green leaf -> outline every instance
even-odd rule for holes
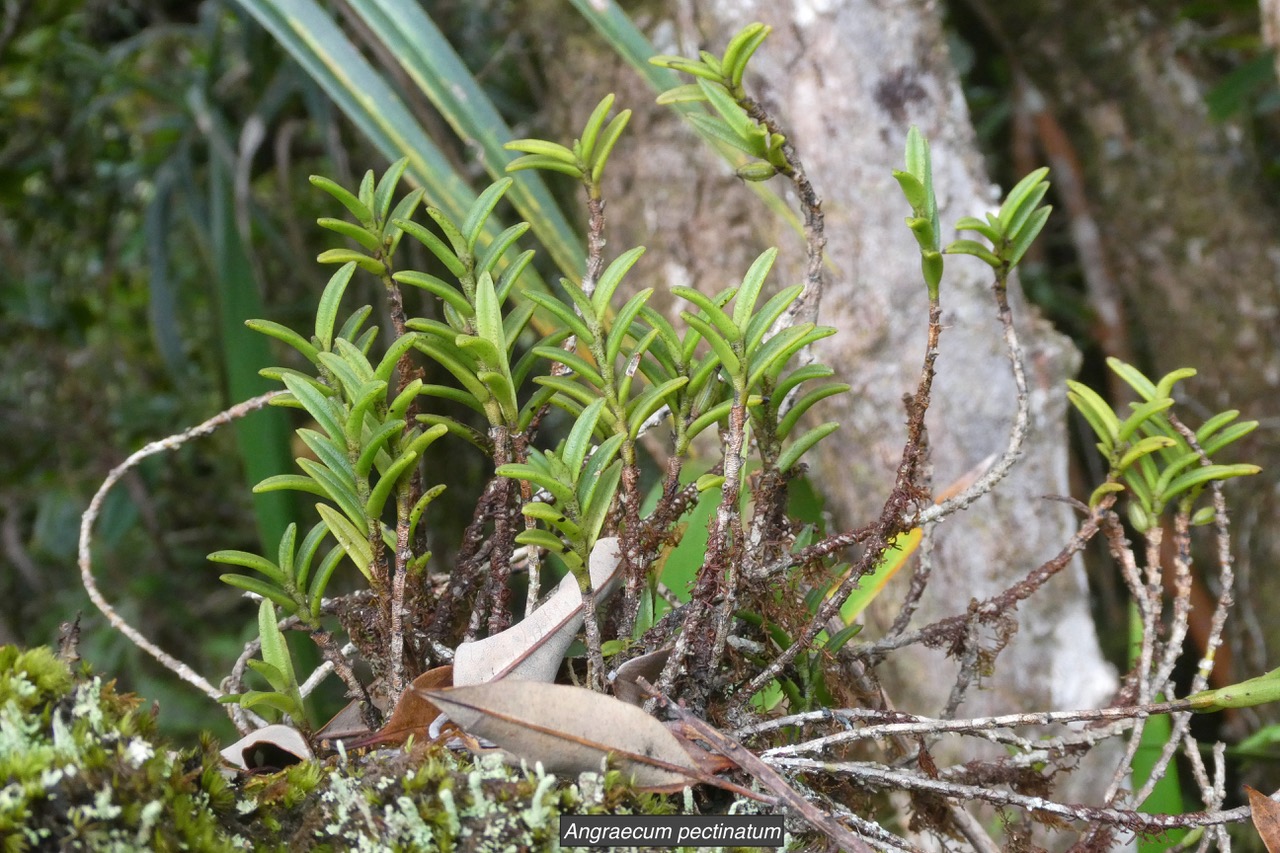
[[[777,257],[777,248],[768,248],[753,263],[744,278],[736,294],[732,321],[744,337],[765,279],[770,271]]]
[[[316,510],[339,545],[370,583],[374,582],[371,568],[373,557],[372,550],[367,537],[358,530],[347,517],[334,508],[324,504],[315,504]]]
[[[575,478],[581,468],[591,444],[591,440],[606,400],[602,398],[588,406],[574,424],[567,438],[560,457]]]
[[[409,157],[403,157],[390,165],[377,184],[374,196],[373,210],[379,221],[385,221],[391,208],[391,201],[397,186],[409,164]]]
[[[466,298],[456,287],[433,275],[416,271],[403,271],[392,274],[392,278],[398,282],[420,288],[429,292],[446,302],[456,311],[464,317],[469,318],[474,317],[474,310],[471,304]]]
[[[683,286],[675,286],[670,289],[672,294],[694,304],[698,307],[723,338],[731,343],[740,343],[743,339],[743,331],[733,319],[719,307],[716,300],[697,290]]]
[[[752,316],[745,331],[745,343],[747,351],[754,351],[767,332],[774,326],[777,321],[802,293],[804,289],[804,285],[795,285],[784,289],[768,300],[763,308]]]
[[[1214,437],[1202,443],[1202,449],[1206,454],[1211,456],[1226,446],[1254,431],[1260,422],[1251,420],[1232,425]]]
[[[722,73],[733,89],[740,89],[747,64],[755,52],[772,31],[772,27],[757,22],[749,25],[741,30],[728,44],[722,58]]]
[[[578,166],[567,164],[556,158],[542,155],[526,155],[512,161],[506,165],[506,171],[514,172],[537,169],[552,171],[580,179],[584,177],[582,170]]]
[[[590,180],[592,184],[598,185],[601,181],[603,170],[612,151],[629,121],[633,111],[629,110],[624,110],[615,117],[605,129],[600,139],[599,146],[591,163]]]
[[[1115,469],[1118,473],[1128,469],[1138,459],[1164,448],[1176,446],[1176,441],[1164,436],[1152,436],[1143,439],[1136,443],[1125,452]]]
[[[327,399],[312,384],[287,375],[282,378],[290,393],[317,422],[334,441],[344,441],[344,432],[331,409]]]
[[[1107,482],[1100,485],[1091,493],[1088,504],[1091,509],[1095,508],[1107,494],[1122,492],[1124,491],[1124,486],[1116,482]]]
[[[209,561],[221,564],[238,566],[251,569],[260,573],[280,587],[285,587],[290,579],[290,575],[274,563],[264,557],[247,552],[236,550],[220,550],[206,556]]]
[[[1068,379],[1068,399],[1085,418],[1106,448],[1103,455],[1108,455],[1117,442],[1120,425],[1119,419],[1108,403],[1089,387]]]
[[[297,611],[298,605],[290,595],[279,587],[255,577],[236,574],[221,574],[219,579],[230,586],[241,589],[259,596],[266,600],[274,602],[291,614]]]
[[[658,55],[650,58],[649,62],[653,65],[689,74],[702,79],[719,82],[723,79],[719,71],[711,68],[702,62],[678,56]]]
[[[784,439],[788,436],[799,420],[811,407],[822,400],[848,391],[852,387],[846,384],[829,384],[814,389],[795,402],[789,412],[779,421],[776,432],[779,439]],[[779,399],[776,395],[783,392],[775,390],[775,399]]]
[[[1214,481],[1219,481],[1231,478],[1256,474],[1261,471],[1260,466],[1248,464],[1220,465],[1216,464],[1197,468],[1174,479],[1170,484],[1164,495],[1167,500],[1192,488]]]
[[[617,287],[627,273],[645,252],[645,247],[641,246],[630,249],[621,255],[608,266],[597,281],[596,288],[591,298],[592,304],[597,316],[604,316],[612,300]]]
[[[1043,182],[1049,171],[1046,166],[1033,171],[1022,178],[1007,195],[1001,207],[997,217],[1002,226],[1002,232],[1007,238],[1012,236],[1010,224],[1015,216],[1038,187]]]
[[[318,351],[314,345],[304,339],[296,332],[280,324],[266,320],[248,320],[244,323],[248,328],[284,342],[295,349],[313,363],[317,363]]]
[[[572,310],[551,295],[534,292],[529,292],[525,295],[529,300],[550,313],[566,327],[570,329],[582,344],[588,345],[594,342],[592,334],[581,318],[574,314]]]
[[[382,243],[378,235],[371,232],[362,226],[351,223],[344,220],[322,217],[317,220],[317,225],[346,237],[358,243],[368,252],[375,253],[382,249]]]
[[[326,192],[338,201],[363,225],[367,228],[372,228],[374,224],[372,211],[353,194],[330,179],[319,175],[313,175],[308,178],[312,185]]]
[[[502,178],[491,185],[482,192],[468,212],[462,227],[462,233],[466,240],[467,251],[473,253],[488,220],[494,209],[514,183],[512,178]]]
[[[454,252],[432,232],[422,225],[407,219],[395,220],[395,225],[420,242],[456,277],[460,279],[469,274],[466,265],[462,263]]]
[[[1042,229],[1052,211],[1052,206],[1046,206],[1036,210],[1026,224],[1014,239],[1011,247],[1006,255],[1010,266],[1016,266],[1022,258]]]
[[[509,463],[498,467],[494,473],[508,478],[527,481],[532,485],[549,492],[555,499],[565,505],[572,505],[575,500],[575,492],[570,485],[559,481],[549,473],[526,463]]]
[[[1165,411],[1171,407],[1174,401],[1169,397],[1151,399],[1141,404],[1133,404],[1133,411],[1121,424],[1117,433],[1117,437],[1120,442],[1128,442],[1139,427],[1154,416]],[[1172,446],[1175,442],[1171,441],[1161,446]]]
[[[363,269],[376,275],[383,275],[386,271],[386,266],[380,261],[355,250],[338,248],[333,248],[320,253],[316,259],[319,264],[344,264],[350,262],[354,262]]]
[[[276,613],[272,602],[264,600],[260,606],[259,617],[259,635],[261,642],[262,661],[280,671],[282,680],[273,686],[280,690],[296,691],[297,685],[290,653],[284,637],[278,626]]]
[[[348,263],[337,270],[327,283],[322,294],[316,316],[315,336],[325,350],[329,350],[332,345],[334,328],[341,300],[356,268],[355,263]]]
[[[740,379],[744,379],[741,361],[733,349],[731,344],[722,337],[718,330],[700,316],[682,310],[681,316],[689,326],[699,332],[707,341],[721,365],[729,376],[734,378],[735,383]]]
[[[780,471],[788,471],[799,461],[803,455],[819,441],[838,429],[840,425],[836,422],[827,422],[806,432],[785,450],[778,458],[777,466]]]
[[[545,502],[537,501],[532,501],[523,505],[522,512],[526,517],[540,521],[559,530],[560,534],[571,540],[583,541],[582,528],[565,514],[561,509]]]
[[[689,383],[688,378],[683,376],[677,376],[660,385],[650,387],[629,404],[628,437],[633,441],[637,439],[642,425],[665,403],[671,404],[668,397]]]
[[[583,163],[589,166],[593,163],[593,155],[595,151],[596,142],[604,125],[606,118],[614,105],[615,95],[611,93],[604,96],[595,108],[585,124],[580,143],[581,157]]]
[[[974,240],[961,239],[952,242],[942,251],[946,254],[965,254],[974,256],[986,263],[994,269],[998,269],[1005,263],[986,246]]]
[[[256,494],[285,490],[293,490],[305,492],[321,497],[328,497],[328,494],[320,484],[308,477],[292,474],[283,474],[269,477],[254,486],[253,491]]]
[[[548,158],[577,169],[579,160],[570,149],[560,144],[545,140],[534,138],[526,138],[514,140],[504,143],[503,148],[510,151],[515,151],[534,156]]]
[[[487,272],[493,273],[495,269],[505,252],[521,237],[531,229],[530,223],[520,222],[505,229],[487,248],[476,266],[476,275]],[[495,285],[499,293],[500,301],[504,301],[507,295]]]
[[[319,432],[306,428],[297,430],[297,435],[325,466],[345,477],[353,477],[353,467],[347,456],[345,445],[341,446]]]
[[[927,193],[923,184],[917,176],[909,172],[900,170],[893,170],[892,175],[899,184],[902,191],[913,211],[918,213],[924,211],[927,206]],[[957,223],[957,228],[962,227]]]
[[[1167,397],[1171,394],[1158,394],[1154,383],[1134,367],[1115,357],[1108,357],[1106,360],[1109,367],[1128,384],[1145,400],[1149,400],[1159,397]]]
[[[374,519],[380,518],[387,499],[402,477],[411,473],[411,469],[418,458],[418,454],[410,449],[398,457],[382,475],[373,489],[363,509],[367,518]]]
[[[656,104],[665,105],[688,104],[706,102],[707,98],[700,86],[694,83],[679,86],[661,93],[656,100]]]

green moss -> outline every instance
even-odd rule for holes
[[[0,794],[0,832],[6,852],[52,846],[107,850],[160,849],[186,846],[195,849],[228,849],[213,802],[227,803],[225,784],[216,773],[218,757],[210,742],[186,752],[173,752],[154,740],[154,716],[140,710],[137,698],[117,694],[112,684],[83,671],[74,673],[48,649],[19,650],[0,647],[0,777],[8,779]]]

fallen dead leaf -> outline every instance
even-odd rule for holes
[[[657,681],[670,656],[671,648],[654,651],[629,660],[618,667],[612,678],[614,693],[617,698],[634,705],[643,705],[649,696],[636,684],[637,677],[642,677],[651,682]]]
[[[426,738],[428,727],[442,713],[432,702],[425,698],[421,691],[451,686],[452,682],[453,667],[449,664],[433,668],[418,676],[400,698],[387,721],[379,731],[344,742],[344,748],[357,749],[378,745],[401,745],[414,733]]]
[[[1253,788],[1245,786],[1249,799],[1253,824],[1266,848],[1269,853],[1280,853],[1280,804]]]
[[[221,754],[224,760],[240,770],[253,773],[270,773],[312,758],[313,754],[306,740],[298,730],[284,724],[272,724],[254,731],[222,750]]]
[[[455,652],[453,683],[459,686],[480,684],[504,678],[516,678],[531,681],[552,682],[567,651],[583,622],[582,601],[576,578],[567,574],[543,605],[507,630],[481,640],[460,644]],[[621,560],[617,537],[610,537],[597,541],[590,558],[590,574],[598,603],[602,603],[615,587]]]
[[[637,707],[605,695],[574,686],[507,679],[479,685],[421,692],[442,709],[464,732],[497,743],[515,757],[531,763],[540,762],[547,771],[562,774],[599,770],[606,755],[612,756],[615,766],[641,787],[667,791],[680,790],[695,782],[702,775],[677,738],[660,722]]]

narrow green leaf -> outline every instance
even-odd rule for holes
[[[236,574],[221,574],[218,579],[229,585],[257,595],[266,600],[274,602],[291,614],[297,610],[297,604],[292,597],[278,587],[255,577]]]
[[[304,339],[295,331],[287,327],[269,320],[248,320],[244,323],[248,328],[284,342],[298,351],[311,362],[317,363],[318,350],[314,345]]]
[[[259,572],[278,586],[283,587],[287,584],[289,577],[279,566],[262,556],[239,550],[220,550],[209,554],[207,560],[221,564],[238,566]]]
[[[373,556],[368,539],[339,511],[325,504],[315,504],[316,510],[339,545],[360,571],[372,584],[373,581],[371,567]]]
[[[575,479],[591,446],[591,440],[605,402],[602,397],[587,407],[575,423],[568,436],[560,457]]]
[[[471,318],[474,314],[474,310],[471,304],[461,292],[454,286],[431,274],[415,271],[402,271],[393,274],[392,278],[398,282],[420,288],[429,292],[446,302],[464,317]]]
[[[328,494],[321,485],[309,477],[293,474],[282,474],[266,478],[252,488],[255,494],[286,490],[300,491],[322,497],[328,497]]]
[[[326,192],[338,201],[365,227],[371,228],[374,224],[372,211],[353,194],[330,179],[320,175],[313,175],[308,179],[312,185]]]
[[[503,178],[496,181],[482,192],[470,209],[462,226],[462,233],[466,240],[467,251],[474,254],[476,246],[487,222],[494,209],[514,183],[512,178]]]
[[[1006,257],[1011,266],[1016,266],[1022,258],[1042,229],[1052,211],[1052,206],[1045,206],[1035,211],[1016,237]]]
[[[801,459],[803,455],[819,441],[838,429],[840,424],[833,422],[827,422],[806,432],[792,444],[782,452],[778,459],[777,466],[780,471],[788,471]]]
[[[316,316],[315,335],[324,350],[328,350],[332,348],[333,334],[341,300],[356,268],[356,264],[352,262],[346,264],[337,270],[330,279],[323,290]]]
[[[621,112],[610,122],[601,136],[598,148],[593,159],[588,161],[591,165],[590,178],[591,183],[598,185],[602,178],[603,170],[613,149],[629,122],[632,112],[628,109]]]
[[[386,221],[388,217],[394,192],[409,164],[409,157],[405,156],[391,164],[378,182],[374,195],[373,211],[380,222]]]
[[[343,264],[352,262],[369,272],[379,276],[386,272],[386,266],[380,261],[355,250],[338,248],[333,248],[319,254],[316,259],[319,264]]]
[[[597,282],[595,290],[591,298],[596,315],[603,317],[612,301],[616,288],[628,272],[645,252],[645,247],[641,246],[630,249],[617,258],[604,270]]]
[[[732,319],[734,324],[740,331],[740,339],[745,336],[749,322],[755,311],[756,304],[765,280],[777,257],[777,248],[769,248],[759,255],[747,272],[736,294]]]

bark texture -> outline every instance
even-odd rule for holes
[[[901,165],[906,131],[916,123],[931,141],[942,223],[990,208],[996,196],[978,156],[966,107],[944,43],[936,5],[915,1],[799,2],[780,5],[760,2],[684,3],[642,22],[660,52],[686,54],[722,47],[733,32],[753,19],[771,23],[776,29],[754,60],[748,86],[789,131],[824,202],[831,264],[820,320],[840,330],[819,353],[855,390],[822,406],[822,418],[841,421],[843,430],[827,440],[812,468],[841,526],[854,526],[874,518],[887,494],[904,439],[902,395],[914,388],[924,350],[927,302],[914,240],[902,221],[909,210],[889,172]],[[777,219],[674,115],[652,105],[653,96],[586,31],[542,34],[560,107],[551,109],[548,127],[578,127],[600,95],[613,90],[636,114],[608,169],[610,257],[632,245],[645,244],[650,252],[629,279],[631,287],[689,285],[711,292],[736,283],[759,251],[772,244],[783,248],[774,284],[803,280],[804,247],[800,237]],[[917,623],[964,611],[968,602],[1004,588],[1056,552],[1075,527],[1068,509],[1041,496],[1067,493],[1063,382],[1078,363],[1074,349],[1018,301],[1019,328],[1026,348],[1034,411],[1028,455],[998,491],[940,527],[935,549],[936,571]],[[985,266],[969,258],[950,258],[942,290],[946,324],[929,424],[936,484],[943,486],[1006,445],[1014,411],[1014,390]],[[962,714],[1035,707],[1070,707],[1105,701],[1116,682],[1100,656],[1089,616],[1083,571],[1075,564],[1020,611],[1018,634],[981,692],[971,693]],[[890,699],[904,710],[935,714],[946,701],[950,680],[942,675],[941,652],[891,657]],[[878,618],[886,626],[896,610],[890,601]]]
[[[1280,469],[1280,445],[1275,439],[1280,417],[1280,277],[1280,219],[1245,125],[1211,120],[1204,96],[1217,77],[1195,50],[1200,35],[1173,4],[992,0],[987,17],[1009,43],[1046,109],[1062,128],[1079,167],[1098,243],[1078,246],[1084,266],[1103,276],[1102,287],[1118,293],[1129,320],[1130,340],[1114,342],[1108,354],[1132,354],[1147,372],[1159,376],[1177,367],[1194,366],[1200,374],[1181,386],[1196,417],[1234,407],[1263,424],[1250,440],[1225,452],[1223,461],[1251,461],[1264,466],[1263,475],[1227,485],[1228,504],[1233,510],[1243,587],[1236,599],[1245,610],[1264,614],[1280,600],[1280,582],[1274,572],[1262,572],[1280,557],[1280,529],[1272,522],[1278,509],[1275,472]],[[1237,623],[1266,638],[1267,655],[1258,642],[1232,643],[1244,654],[1237,677],[1247,677],[1272,666],[1280,644],[1280,628],[1274,620],[1243,619]]]

